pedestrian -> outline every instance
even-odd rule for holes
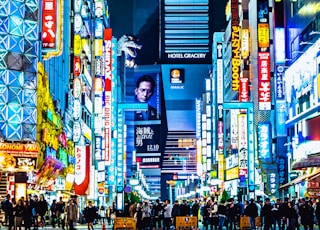
[[[315,207],[315,215],[317,219],[317,222],[320,229],[320,197],[318,197],[318,200]]]
[[[162,225],[163,209],[162,205],[160,204],[160,200],[158,199],[156,199],[156,201],[153,207],[153,227],[157,229],[161,229]]]
[[[98,213],[99,213],[99,216],[101,220],[101,223],[104,224],[105,223],[106,215],[106,210],[104,206],[101,206]]]
[[[269,198],[266,198],[265,200],[265,204],[263,206],[261,210],[261,217],[263,220],[264,226],[264,230],[272,230],[273,217],[272,210],[273,207],[272,206]]]
[[[170,201],[171,200],[167,199],[164,204],[164,219],[163,223],[164,227],[163,230],[170,230],[170,227],[172,223],[171,222],[173,208],[171,204],[170,205]]]
[[[190,213],[191,209],[187,201],[188,200],[183,200],[182,204],[180,206],[180,216],[190,216]]]
[[[227,218],[227,208],[225,204],[225,200],[222,199],[220,202],[220,204],[218,206],[218,229],[221,230],[222,230],[225,222]]]
[[[57,224],[59,229],[60,227],[61,226],[63,230],[64,230],[65,226],[64,212],[65,206],[65,202],[63,201],[63,197],[60,197],[58,202],[57,203]]]
[[[39,199],[35,208],[37,214],[38,220],[38,225],[42,227],[46,226],[45,225],[45,220],[44,216],[45,216],[48,210],[48,204],[46,200],[45,199],[43,194],[40,194]]]
[[[72,199],[70,199],[68,203],[68,204],[65,209],[65,213],[66,223],[68,224],[69,228],[69,230],[75,230],[74,225],[74,224],[77,220],[78,210],[78,208],[74,200]]]
[[[288,202],[288,208],[286,212],[287,224],[287,230],[294,230],[296,229],[296,225],[298,217],[298,215],[294,207],[295,204],[292,202]]]
[[[272,211],[273,221],[273,229],[276,229],[277,224],[278,225],[278,229],[281,229],[281,224],[282,218],[280,213],[281,205],[281,201],[279,198],[275,201],[277,202],[273,205]]]
[[[236,229],[236,224],[238,220],[238,218],[239,208],[237,204],[236,205],[233,198],[230,198],[229,203],[227,206],[227,210],[228,210],[227,214],[228,218],[227,219],[229,228],[227,229],[234,230]]]
[[[308,230],[313,230],[313,224],[314,226],[313,219],[313,207],[309,205],[305,198],[302,198],[301,201],[301,203],[299,207],[299,214],[301,218],[301,226],[302,224],[305,230],[310,229]]]
[[[136,226],[137,230],[141,230],[143,229],[142,214],[142,202],[138,202],[136,207],[136,211],[134,215],[134,219],[136,220]]]
[[[31,196],[32,195],[28,196],[25,202],[25,207],[24,218],[23,218],[25,230],[30,230],[33,222],[33,218],[32,211],[33,207],[32,203],[33,201]]]
[[[111,225],[111,218],[112,210],[110,206],[108,206],[106,212],[106,217],[108,225]]]
[[[258,215],[258,208],[255,202],[254,203],[254,199],[251,198],[249,203],[247,207],[245,208],[244,213],[245,215],[249,217],[250,227],[251,230],[257,229],[256,228],[256,218]]]
[[[145,201],[144,203],[143,201],[142,210],[142,215],[143,229],[146,230],[150,230],[152,226],[151,213],[151,208],[148,202],[149,201]]]
[[[54,199],[50,207],[51,217],[51,223],[53,228],[55,228],[57,222],[57,218],[58,206],[56,200]]]
[[[97,211],[97,209],[93,204],[91,200],[90,202],[89,200],[88,205],[84,210],[84,214],[83,212],[86,222],[87,222],[88,230],[92,229],[92,230],[94,229],[93,224],[95,219],[96,219],[98,209]]]
[[[198,199],[195,199],[193,204],[191,208],[191,212],[192,216],[196,216],[198,219],[198,217],[200,206]]]
[[[9,220],[8,211],[8,207],[10,204],[8,203],[11,203],[10,198],[11,198],[10,194],[7,194],[3,200],[2,200],[1,204],[1,208],[4,212],[4,225],[7,225]]]
[[[177,216],[181,216],[180,213],[180,205],[178,201],[179,200],[175,200],[173,206],[170,205],[172,208],[170,222],[171,225],[171,217],[173,222],[172,224],[173,224],[174,227],[176,222],[176,218]]]
[[[22,229],[23,217],[24,217],[25,209],[24,203],[22,199],[19,199],[17,203],[13,209],[15,218],[14,219],[14,229],[17,230],[19,229],[20,230]]]

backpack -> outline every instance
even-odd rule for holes
[[[5,212],[7,212],[8,208],[8,201],[9,200],[5,199],[1,202],[1,209]]]

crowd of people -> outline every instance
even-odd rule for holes
[[[123,217],[130,217],[136,219],[137,230],[161,229],[166,230],[173,229],[175,225],[175,220],[177,216],[197,216],[202,223],[204,229],[209,230],[220,230],[224,229],[233,230],[240,228],[240,218],[245,217],[249,219],[250,229],[274,230],[299,230],[300,228],[306,230],[313,230],[315,225],[320,223],[320,200],[303,198],[299,199],[280,198],[273,202],[268,198],[256,200],[252,199],[243,202],[235,200],[231,198],[227,200],[218,200],[213,197],[209,197],[204,202],[197,199],[190,201],[184,200],[180,202],[176,200],[171,204],[169,199],[162,202],[159,200],[152,202],[147,201],[141,202],[135,202],[131,204],[126,204],[123,212],[116,214]]]
[[[8,226],[8,230],[20,230],[23,226],[25,230],[37,229],[46,225],[50,224],[54,227],[60,227],[63,229],[67,228],[73,230],[74,222],[78,220],[78,210],[77,205],[75,199],[70,199],[67,205],[60,196],[59,201],[53,200],[51,204],[48,204],[43,194],[38,195],[34,195],[30,194],[26,197],[22,197],[16,200],[17,199],[11,197],[8,193],[1,203],[1,211],[3,215],[2,225]]]

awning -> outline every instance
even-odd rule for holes
[[[318,176],[319,175],[316,175],[320,173],[320,168],[317,169],[311,173],[308,174],[304,174],[285,184],[280,186],[279,189],[283,189],[285,188],[293,185],[298,184],[307,179],[312,179]]]
[[[310,167],[319,167],[320,165],[320,156],[312,156],[314,157],[309,157],[298,161],[293,163],[292,168],[294,170],[299,170]]]

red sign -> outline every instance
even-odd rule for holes
[[[258,94],[259,110],[271,110],[271,92],[270,71],[270,53],[268,52],[259,52],[258,55]]]
[[[75,156],[76,160],[75,167],[75,181],[74,186],[75,194],[80,195],[87,195],[87,190],[89,185],[90,175],[90,146],[82,146],[76,145],[75,148]]]
[[[105,128],[104,126],[105,134],[105,161],[106,165],[110,165],[111,163],[111,125],[112,121],[111,116],[112,116],[111,111],[112,86],[112,40],[111,42],[112,34],[112,30],[110,29],[105,29],[104,36],[104,53],[105,59],[104,57],[105,63],[104,62],[105,78]]]
[[[82,70],[82,66],[81,59],[79,56],[75,56],[74,59],[74,69],[73,73],[74,71],[74,76],[80,76]]]
[[[56,16],[57,8],[57,4],[56,0],[43,0],[42,15],[42,47],[45,48],[50,48],[55,49],[56,47],[56,42],[57,22],[57,14]]]
[[[248,102],[249,100],[249,78],[245,77],[241,77],[243,78],[240,78],[239,96],[239,101],[242,102]]]

